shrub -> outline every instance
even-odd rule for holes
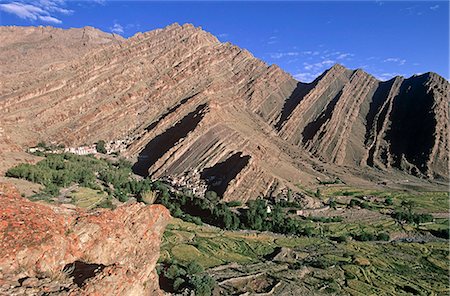
[[[173,289],[176,291],[180,291],[181,286],[185,283],[185,280],[183,278],[179,277],[178,277],[174,280],[173,285]]]
[[[210,276],[206,275],[200,275],[196,274],[191,277],[190,282],[195,292],[195,296],[208,296],[212,295],[212,291],[215,285],[215,282]]]
[[[243,204],[239,201],[229,201],[231,202],[227,202],[226,205],[229,207],[238,207],[242,205]]]
[[[105,141],[103,140],[99,140],[96,145],[96,148],[97,152],[104,154],[108,153],[107,152],[106,148],[105,147]]]
[[[205,197],[208,201],[213,202],[213,203],[218,202],[218,197],[216,192],[212,191],[206,191],[205,193]]]
[[[349,207],[361,206],[361,202],[359,200],[355,199],[352,198],[349,203]]]
[[[339,243],[341,243],[346,242],[348,238],[347,235],[339,235],[341,236],[331,237],[331,239]]]
[[[349,280],[358,278],[352,273],[348,271],[345,271],[344,273],[345,279]]]
[[[361,234],[355,235],[354,234],[354,239],[358,241],[372,241],[376,239],[376,235],[375,237],[372,233],[362,232]]]
[[[380,233],[377,236],[377,240],[382,241],[389,241],[390,239],[390,237],[388,233],[384,232]]]
[[[204,271],[203,267],[196,262],[191,262],[187,265],[186,270],[186,271],[188,275],[192,275],[196,274],[201,273]]]
[[[108,198],[104,199],[97,205],[97,207],[102,208],[114,209],[115,207],[112,203],[110,199]]]
[[[186,275],[186,271],[183,268],[176,264],[171,264],[164,273],[165,277],[166,277],[169,279],[175,279],[181,276],[182,276]]]

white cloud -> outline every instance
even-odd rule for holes
[[[396,76],[403,76],[405,75],[400,73],[394,72],[392,73],[387,73],[375,74],[374,76],[378,79],[384,81],[389,80],[395,77]]]
[[[1,4],[0,5],[0,10],[13,14],[23,19],[37,20],[39,15],[44,14],[45,14],[45,11],[36,6],[15,2],[11,2],[13,3]]]
[[[339,54],[336,58],[337,59],[346,59],[350,57],[354,56],[354,54],[346,53],[341,53],[343,54]]]
[[[91,0],[95,3],[101,5],[105,5],[106,1],[107,0]]]
[[[62,21],[56,18],[49,16],[39,16],[39,19],[45,22],[59,24],[63,23],[62,22]]]
[[[294,77],[301,81],[308,82],[312,81],[322,73],[338,62],[343,65],[347,61],[351,60],[355,55],[351,53],[340,51],[324,49],[319,50],[290,51],[269,53],[270,58],[277,60],[282,59],[282,62],[288,64],[297,63],[303,60],[303,64],[298,68]]]
[[[431,6],[430,9],[435,11],[436,10],[441,6],[437,5],[433,5],[435,6]]]
[[[296,56],[300,55],[300,52],[280,52],[276,53],[271,53],[270,56],[273,59],[280,59],[284,57],[289,57]]]
[[[271,53],[269,54],[272,59],[280,59],[285,57],[304,56],[317,56],[321,53],[318,51],[291,51],[289,52],[281,52]]]
[[[278,42],[277,38],[278,40],[277,36],[270,36],[268,41],[267,42],[268,45],[271,45],[276,43]]]
[[[384,62],[397,63],[399,65],[403,65],[407,62],[406,61],[405,59],[395,58],[388,58],[382,61]]]
[[[73,10],[70,10],[60,7],[65,4],[63,0],[40,0],[36,2],[33,2],[48,12],[53,12],[60,13],[65,15],[69,15],[73,13]]]
[[[315,56],[320,54],[320,52],[318,51],[302,51],[304,52],[300,52],[304,55],[311,55]]]
[[[311,64],[312,63],[306,63],[308,62],[303,63],[304,67],[302,67],[306,70],[312,70],[315,72],[320,71],[318,70],[323,70],[328,67],[333,65],[337,62],[333,60],[324,60],[319,62]]]
[[[217,37],[222,38],[228,37],[230,35],[227,33],[221,33],[217,35]]]
[[[303,82],[311,82],[315,79],[321,74],[320,72],[316,73],[304,72],[300,72],[302,73],[295,74],[294,77],[296,79]]]
[[[4,3],[0,4],[0,10],[8,13],[13,14],[20,18],[32,21],[40,21],[49,23],[60,24],[63,22],[54,15],[59,14],[69,15],[74,11],[63,8],[64,4],[65,4],[64,0],[36,0],[34,1],[16,1],[8,3]]]
[[[114,34],[118,34],[120,35],[124,33],[124,29],[123,26],[117,23],[115,23],[113,27],[110,27],[111,32],[116,33]]]

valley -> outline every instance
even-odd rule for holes
[[[365,295],[375,293],[390,295],[429,294],[442,295],[450,291],[447,285],[449,224],[448,213],[444,211],[448,202],[448,192],[413,192],[409,191],[361,189],[342,184],[318,184],[313,188],[298,187],[303,197],[299,200],[292,194],[269,196],[246,203],[236,202],[220,202],[217,193],[208,190],[203,196],[194,195],[192,189],[172,186],[168,181],[144,179],[131,173],[131,164],[120,158],[115,159],[67,154],[44,154],[44,159],[35,165],[20,165],[8,171],[6,176],[23,178],[42,184],[42,189],[27,198],[66,207],[72,205],[93,211],[97,208],[113,208],[135,203],[161,203],[170,210],[172,217],[162,237],[158,269],[160,286],[165,292],[183,295],[188,291],[195,291],[196,295],[238,295],[246,293],[253,295],[313,295],[318,291],[322,294]],[[77,168],[95,173],[91,177],[77,174]],[[41,178],[56,168],[51,181]],[[81,181],[70,181],[70,177],[83,176]],[[65,184],[59,176],[68,176]],[[303,202],[308,199],[312,200],[307,205]],[[427,276],[433,272],[433,279]]]
[[[71,28],[0,26],[0,199],[2,220],[0,224],[0,294],[13,295],[419,295],[448,295],[449,261],[449,119],[450,83],[433,71],[407,77],[398,76],[383,81],[362,69],[350,69],[336,62],[309,83],[299,81],[275,64],[269,65],[247,51],[192,24],[174,24],[126,38],[90,27]]]

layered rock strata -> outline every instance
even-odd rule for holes
[[[210,184],[210,189],[216,189],[227,199],[247,199],[276,192],[286,187],[295,189],[297,184],[307,185],[316,183],[316,178],[327,179],[338,177],[348,182],[361,183],[363,178],[376,182],[380,177],[398,173],[427,179],[448,180],[448,122],[449,83],[437,74],[429,73],[407,79],[398,77],[383,83],[361,70],[350,70],[336,64],[310,84],[298,82],[275,65],[269,66],[254,57],[247,51],[228,43],[220,43],[213,35],[191,25],[174,24],[165,28],[138,34],[126,40],[110,42],[49,70],[43,69],[27,72],[26,82],[19,79],[0,88],[0,123],[7,140],[3,147],[25,147],[43,140],[74,146],[99,140],[133,139],[123,155],[136,160],[135,171],[144,176],[180,175],[188,171],[195,171],[208,180],[223,184]]]

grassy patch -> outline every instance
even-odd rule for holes
[[[70,193],[70,197],[72,198],[75,205],[79,207],[84,208],[90,209],[94,208],[101,202],[105,199],[107,198],[107,194],[104,192],[83,187],[78,187],[75,192]]]

